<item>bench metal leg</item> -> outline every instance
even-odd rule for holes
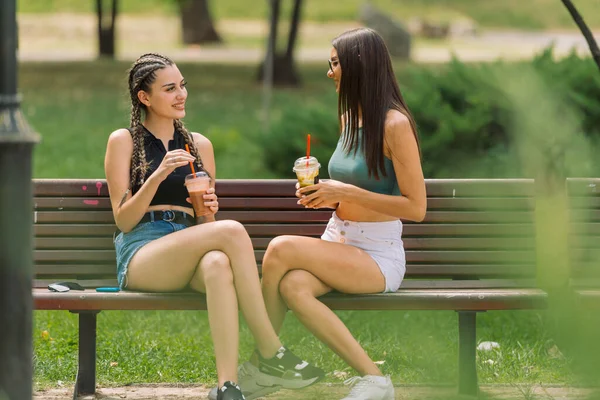
[[[477,396],[479,391],[476,364],[476,311],[458,311],[459,327],[459,375],[458,390],[459,394],[464,395]]]
[[[81,394],[95,394],[96,366],[96,335],[97,317],[98,311],[91,311],[89,312],[79,312],[79,346],[78,369],[75,385],[73,398],[76,399]]]

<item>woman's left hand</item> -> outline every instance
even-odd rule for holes
[[[208,206],[210,210],[213,215],[217,213],[219,209],[218,197],[217,196],[215,192],[215,189],[211,187],[206,192],[203,197],[204,197],[205,202],[204,203],[207,208]]]
[[[296,193],[297,197],[300,197],[298,204],[305,206],[307,208],[316,208],[335,207],[336,204],[344,200],[348,189],[348,185],[339,181],[333,180],[322,180],[317,184],[301,188]]]
[[[218,212],[219,208],[218,198],[215,192],[215,188],[209,188],[203,196],[205,201],[204,205],[209,208],[210,211],[213,216]],[[190,197],[189,196],[186,200],[186,201],[191,204],[192,202]]]

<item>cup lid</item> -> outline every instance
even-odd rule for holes
[[[309,158],[305,157],[298,158],[294,163],[293,171],[296,172],[297,170],[301,170],[309,168],[320,168],[320,164],[316,158],[317,157],[311,156]],[[307,160],[308,162],[308,168],[307,165]]]
[[[188,180],[202,178],[210,178],[208,174],[204,171],[198,171],[194,173],[196,174],[188,174],[185,178],[185,180]]]

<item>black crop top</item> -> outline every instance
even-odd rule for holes
[[[186,188],[184,185],[185,176],[191,173],[190,164],[175,169],[165,180],[160,183],[150,205],[175,205],[185,207],[192,207],[185,199],[189,196]],[[146,159],[149,165],[144,181],[157,169],[167,152],[162,141],[156,137],[144,127],[144,143]],[[183,136],[179,131],[175,131],[173,139],[168,142],[168,151],[179,149],[185,149],[185,140]],[[140,189],[141,185],[135,184],[132,188],[132,196]],[[196,171],[201,170],[195,164]]]

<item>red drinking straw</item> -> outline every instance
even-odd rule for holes
[[[195,175],[195,170],[192,162],[190,160],[190,165],[192,173],[193,174]],[[190,152],[189,145],[187,144],[185,144],[186,151],[190,154],[191,154]]]
[[[310,148],[310,142],[311,142],[310,138],[311,138],[310,134],[307,134],[307,148],[306,159],[307,157],[306,165],[307,169],[309,166]]]

